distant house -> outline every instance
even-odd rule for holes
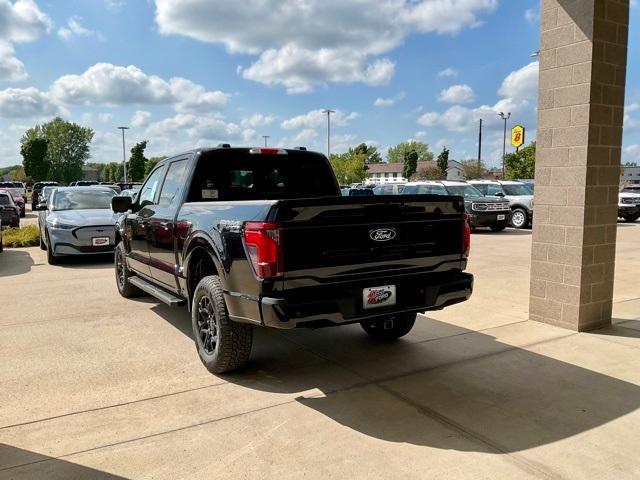
[[[464,174],[461,163],[455,160],[450,159],[448,162],[447,173],[447,180],[465,180]]]
[[[394,163],[386,163],[368,164],[368,168],[366,180],[372,183],[404,183],[408,181],[403,175],[403,170],[404,164],[400,162]],[[435,161],[420,161],[418,163],[416,172],[427,169],[436,167],[437,166]]]
[[[98,181],[98,169],[94,167],[86,166],[82,166],[82,174],[83,180]]]

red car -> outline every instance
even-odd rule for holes
[[[20,209],[20,217],[26,217],[26,209],[25,200],[21,190],[21,188],[17,188],[13,182],[0,182],[0,189],[6,191],[11,194],[14,202]]]

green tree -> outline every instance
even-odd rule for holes
[[[417,170],[418,158],[419,158],[418,153],[414,150],[405,152],[403,170],[403,175],[408,181],[415,174]]]
[[[442,152],[438,155],[437,160],[437,166],[440,171],[444,176],[445,179],[446,177],[449,159],[449,151],[450,150],[445,147],[444,146]]]
[[[507,154],[505,157],[505,175],[507,179],[530,179],[534,178],[535,165],[536,145],[535,141],[516,152]]]
[[[40,137],[34,132],[28,135],[26,133],[22,138],[20,152],[23,158],[23,163],[24,171],[26,175],[37,180],[45,180],[49,172],[50,164],[47,154],[48,146],[48,141],[44,138]]]
[[[350,150],[342,154],[332,154],[330,157],[330,163],[340,184],[347,184],[360,182],[365,179],[367,170],[366,161],[367,158],[365,154],[361,153],[357,153],[352,148]]]
[[[403,162],[405,158],[406,153],[413,151],[417,152],[418,161],[433,161],[434,156],[427,143],[416,141],[409,141],[407,142],[403,142],[393,147],[389,148],[387,155],[388,162],[393,163]]]
[[[131,149],[131,156],[127,168],[128,178],[132,181],[140,181],[144,179],[145,175],[145,165],[148,159],[143,155],[148,142],[145,140],[135,144]]]
[[[490,177],[490,173],[483,161],[478,162],[478,159],[471,159],[460,162],[463,174],[464,178],[468,180],[477,179],[484,179]]]
[[[157,164],[157,163],[166,158],[166,156],[161,156],[157,157],[152,157],[148,159],[147,160],[145,164],[145,169],[144,176],[146,177]]]
[[[382,157],[375,146],[369,146],[365,143],[361,143],[353,150],[357,154],[361,154],[365,155],[367,163],[382,163]]]
[[[75,123],[65,121],[59,116],[50,121],[27,130],[22,138],[44,138],[47,142],[47,152],[46,157],[49,162],[49,171],[47,176],[52,180],[68,183],[82,178],[82,167],[84,163],[90,156],[89,146],[95,133],[92,129],[83,127]]]

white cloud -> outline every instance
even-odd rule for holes
[[[503,124],[498,117],[499,112],[511,112],[514,119],[525,124],[534,123],[534,104],[537,93],[538,63],[534,62],[509,74],[502,83],[498,92],[502,98],[492,105],[481,105],[475,108],[470,108],[459,105],[455,105],[442,112],[428,112],[421,115],[417,121],[419,125],[431,127],[440,126],[454,132],[468,132],[477,129],[480,118],[484,120],[485,128],[489,130],[499,130]]]
[[[438,97],[438,101],[443,102],[456,104],[471,103],[475,100],[475,96],[473,90],[469,85],[465,84],[455,85],[441,91]]]
[[[242,119],[241,124],[244,128],[249,128],[253,129],[259,127],[271,125],[275,120],[275,116],[271,115],[265,115],[257,113],[249,116]]]
[[[146,126],[151,116],[151,112],[145,111],[137,110],[131,118],[130,123],[132,127],[136,128],[140,128]]]
[[[105,4],[108,10],[116,11],[126,5],[126,2],[123,0],[105,0]]]
[[[161,137],[172,136],[175,131],[184,131],[189,137],[208,140],[225,141],[232,139],[236,139],[241,136],[242,130],[240,126],[234,123],[226,122],[221,116],[213,115],[202,115],[184,114],[180,113],[172,117],[169,117],[154,123],[150,124],[146,130],[146,134],[150,137]]]
[[[282,122],[281,127],[286,130],[305,129],[314,129],[326,126],[327,118],[322,109],[316,109],[305,114],[290,118]],[[331,122],[332,126],[345,127],[349,125],[354,120],[360,115],[357,112],[353,112],[346,114],[338,109],[331,117]]]
[[[524,17],[527,22],[533,25],[535,25],[539,22],[540,18],[540,16],[537,10],[535,9],[526,9],[524,13]]]
[[[448,67],[438,72],[438,76],[441,77],[457,77],[458,73],[458,71],[450,67]]]
[[[110,113],[105,113],[107,112],[103,113],[99,113],[98,115],[98,118],[101,123],[108,123],[112,121],[113,117],[114,116]]]
[[[0,81],[18,81],[25,80],[28,76],[25,71],[24,64],[14,56],[14,50],[12,44],[0,41]]]
[[[23,63],[14,56],[13,43],[28,42],[34,41],[49,31],[52,25],[51,19],[41,11],[33,0],[17,0],[12,3],[7,0],[0,0],[0,81],[18,81],[26,79],[27,75]]]
[[[17,88],[8,88],[4,90],[0,90],[0,116],[14,118],[39,118],[56,115],[60,113],[60,109],[50,98],[48,94],[33,87],[23,89]]]
[[[381,107],[386,107],[394,105],[405,98],[406,96],[405,92],[401,92],[394,96],[389,98],[385,98],[379,97],[374,101],[374,106]]]
[[[504,97],[509,97],[519,99],[526,99],[528,100],[536,98],[538,89],[538,83],[539,63],[536,61],[530,63],[522,68],[511,73],[505,78],[499,90],[499,94]]]
[[[326,82],[347,83],[361,82],[370,85],[382,85],[388,83],[393,75],[395,68],[394,64],[388,59],[378,59],[368,64],[366,55],[347,49],[329,49],[313,50],[303,49],[291,44],[279,49],[270,49],[263,52],[257,61],[247,68],[242,70],[242,77],[268,85],[283,85],[290,94],[311,92],[316,86]]]
[[[190,0],[187,6],[179,0],[156,0],[156,21],[159,31],[164,34],[185,35],[206,42],[223,44],[230,52],[258,55],[260,59],[242,71],[245,78],[272,85],[281,84],[291,93],[306,92],[326,82],[360,82],[375,85],[386,83],[393,73],[393,62],[380,56],[399,46],[407,36],[416,33],[455,34],[464,28],[478,26],[482,15],[492,12],[497,6],[497,0],[360,0],[353,1],[335,0],[310,0],[282,2],[277,0],[246,1],[241,8],[226,0]]]
[[[208,91],[202,86],[180,77],[175,77],[167,81],[155,75],[148,75],[136,66],[131,65],[126,67],[113,65],[108,63],[97,63],[78,76],[74,74],[62,76],[52,84],[51,93],[55,99],[65,104],[76,105],[102,105],[159,104],[172,105],[177,112],[201,112],[205,113],[221,108],[227,103],[228,95],[220,91]]]
[[[631,155],[640,156],[640,145],[636,144],[631,144],[633,145],[626,146],[623,151],[627,154]]]
[[[75,37],[95,37],[101,40],[105,39],[101,34],[92,30],[88,29],[81,25],[81,18],[78,16],[73,16],[68,19],[66,27],[60,27],[57,33],[60,37],[66,40],[69,40]]]

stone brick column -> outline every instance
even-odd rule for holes
[[[531,275],[530,319],[580,331],[592,329],[611,323],[618,200],[628,35],[629,0],[541,0],[541,38],[535,196]]]

